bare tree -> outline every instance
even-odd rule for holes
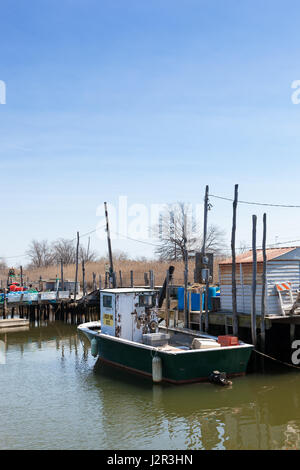
[[[97,256],[96,252],[90,249],[89,244],[88,247],[85,247],[81,245],[79,247],[79,260],[80,262],[84,261],[85,263],[89,262],[93,262],[97,260]]]
[[[6,270],[7,268],[7,264],[5,260],[5,258],[0,258],[0,270]]]
[[[240,253],[246,253],[244,252],[249,251],[249,248],[246,242],[245,241],[241,241],[240,243],[239,250]]]
[[[156,231],[159,241],[159,246],[155,251],[161,260],[169,260],[184,259],[184,255],[185,247],[188,251],[193,248],[197,240],[197,239],[194,235],[195,227],[195,223],[192,218],[189,207],[182,202],[172,205],[167,205],[165,211],[161,216]]]
[[[129,259],[128,255],[125,251],[116,249],[116,250],[113,251],[113,260],[118,261],[125,261]]]
[[[52,265],[54,261],[53,253],[51,248],[46,240],[41,241],[33,240],[32,241],[27,252],[27,256],[31,259],[31,265],[34,267],[46,267]]]
[[[192,215],[192,211],[190,206],[180,202],[176,204],[166,206],[166,210],[161,216],[158,225],[155,230],[159,240],[159,246],[155,251],[161,260],[180,260],[184,259],[184,251],[186,246],[187,252],[196,251],[200,251],[202,244],[202,230],[197,225]],[[208,228],[206,242],[206,251],[215,253],[217,254],[221,252],[224,245],[224,233],[220,228],[215,225],[210,225]]]
[[[54,258],[56,263],[58,263],[62,260],[64,265],[73,264],[75,263],[76,257],[76,249],[73,241],[66,239],[61,238],[53,243],[52,248]]]
[[[212,253],[220,255],[224,252],[225,242],[225,232],[221,228],[216,225],[213,224],[208,226],[207,236],[206,241],[206,252]],[[201,247],[203,243],[202,236],[201,236],[199,245],[196,249],[200,251],[200,247]]]

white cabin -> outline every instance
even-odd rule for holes
[[[157,318],[157,294],[154,290],[142,288],[117,288],[113,289],[107,289],[101,290],[100,295],[101,329],[102,333],[128,340],[138,342],[142,342],[143,335],[155,331],[158,325]]]
[[[284,248],[271,248],[266,250],[267,260],[266,277],[267,275],[266,298],[266,315],[283,315],[278,293],[276,288],[276,284],[285,283],[291,283],[291,292],[294,300],[296,300],[297,294],[297,290],[300,289],[300,247],[288,247]],[[236,257],[237,309],[239,313],[251,314],[252,284],[253,255],[251,250]],[[232,259],[228,259],[219,263],[220,300],[221,304],[221,310],[226,311],[232,311]],[[256,314],[261,315],[263,258],[262,250],[257,250],[257,263]]]

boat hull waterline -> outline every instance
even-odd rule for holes
[[[125,369],[129,371],[141,374],[145,376],[152,377],[152,361],[155,356],[160,357],[162,362],[162,381],[179,384],[207,381],[214,370],[225,371],[228,377],[245,375],[248,363],[252,352],[253,346],[248,344],[243,344],[236,346],[211,349],[204,349],[181,351],[169,351],[154,347],[114,337],[94,331],[89,328],[89,324],[83,324],[78,327],[79,331],[85,334],[91,342],[95,338],[97,341],[97,350],[99,359],[105,363]]]

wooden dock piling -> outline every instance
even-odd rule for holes
[[[257,338],[256,331],[256,285],[257,267],[257,263],[256,240],[256,236],[257,216],[253,214],[252,219],[252,250],[253,254],[252,273],[252,293],[251,316],[251,326],[252,342],[255,347],[256,345]]]
[[[235,249],[236,229],[236,217],[237,213],[238,195],[238,184],[235,185],[233,208],[232,231],[231,241],[232,263],[232,298],[233,320],[233,334],[238,337],[238,324],[237,303],[237,299],[236,276],[236,253]]]

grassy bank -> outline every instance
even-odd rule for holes
[[[165,279],[166,271],[171,264],[175,267],[174,280],[175,284],[184,284],[184,264],[182,261],[174,262],[144,261],[128,260],[114,260],[114,269],[117,275],[117,284],[120,285],[120,278],[119,273],[121,270],[122,278],[122,282],[123,286],[130,286],[130,271],[133,271],[134,281],[134,285],[144,285],[144,273],[147,273],[149,278],[149,270],[153,270],[155,278],[155,285],[161,285]],[[53,279],[60,276],[60,266],[53,266],[38,268],[23,269],[24,279],[28,279],[30,283],[36,284],[41,276],[43,280]],[[105,267],[109,262],[104,259],[95,262],[87,263],[85,275],[88,288],[92,288],[93,272],[96,273],[97,287],[99,284],[99,275],[101,275],[103,287],[104,286],[105,272]],[[75,280],[75,264],[64,266],[64,278],[67,280]],[[194,261],[189,261],[189,282],[194,282]],[[0,270],[0,278],[6,284],[8,270]],[[82,284],[82,266],[80,263],[78,273],[78,279]],[[214,274],[214,282],[217,282],[217,262],[215,262]],[[17,268],[15,273],[20,274]]]

